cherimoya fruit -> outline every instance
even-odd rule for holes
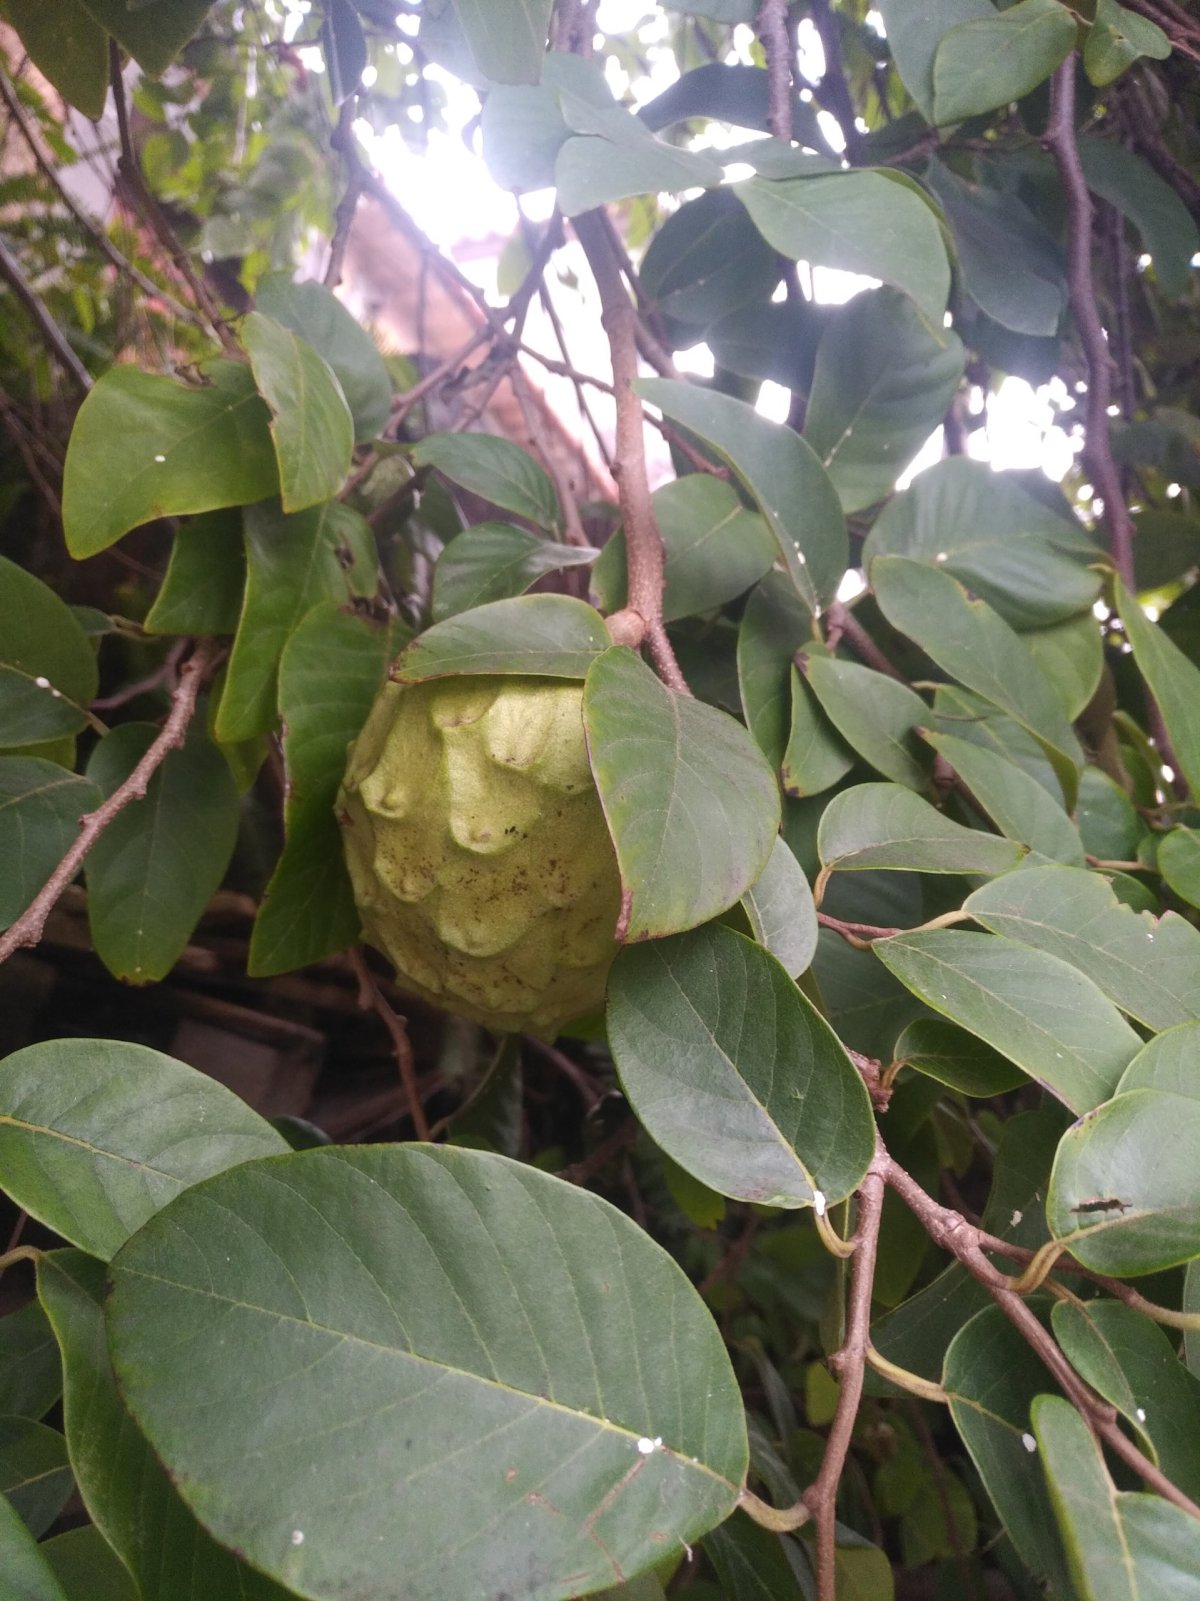
[[[617,946],[613,937],[621,901],[617,862],[589,765],[582,716],[582,684],[553,679],[488,674],[384,686],[352,751],[338,802],[347,862],[366,938],[391,957],[401,986],[452,1012],[499,1030],[553,1035],[563,1023],[598,1009]]]

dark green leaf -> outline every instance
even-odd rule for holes
[[[809,1601],[810,1592],[801,1582],[789,1557],[789,1545],[800,1562],[805,1561],[792,1543],[755,1524],[747,1517],[733,1518],[711,1532],[704,1540],[704,1548],[719,1576],[726,1601]]]
[[[955,123],[1021,99],[1049,76],[1075,46],[1076,18],[1059,0],[1021,0],[995,17],[968,20],[949,30],[937,46],[933,66],[933,120],[940,125]]]
[[[34,65],[69,103],[95,121],[103,115],[108,87],[108,55],[106,34],[80,0],[4,0],[3,9]]]
[[[975,1097],[989,1097],[1007,1092],[1025,1082],[1025,1074],[997,1051],[955,1024],[939,1018],[918,1018],[906,1026],[897,1039],[894,1049],[895,1059],[963,1094]]]
[[[391,405],[392,386],[388,371],[374,341],[334,294],[315,281],[293,283],[288,273],[272,273],[258,279],[254,297],[259,310],[306,340],[328,364],[338,380],[354,420],[356,441],[363,442],[377,437],[387,423]]]
[[[780,766],[780,778],[786,794],[798,798],[820,794],[838,782],[854,767],[855,753],[839,736],[796,667],[789,664],[787,671],[791,694],[790,720],[786,745]]]
[[[931,713],[924,700],[906,685],[859,664],[811,652],[801,656],[801,671],[826,715],[850,746],[879,772],[896,783],[924,792],[929,787],[931,764],[914,731],[929,721]]]
[[[940,873],[1004,873],[1018,864],[1024,853],[1019,846],[1008,840],[958,824],[909,790],[894,784],[862,784],[839,793],[831,800],[822,817],[818,833],[818,849],[824,871],[876,868]]]
[[[631,650],[616,648],[599,657],[588,673],[584,694],[584,718],[592,767],[619,863],[623,892],[621,937],[641,940],[692,928],[732,906],[760,876],[771,853],[779,824],[779,795],[774,779],[746,731],[726,713],[667,689]]]
[[[75,1601],[63,1589],[31,1533],[15,1507],[5,1496],[0,1495],[0,1570],[4,1572],[6,1588],[13,1601]]]
[[[483,434],[436,434],[425,437],[412,451],[414,464],[434,467],[453,482],[503,509],[523,517],[546,529],[555,529],[561,520],[557,494],[545,470],[525,451],[508,440]]]
[[[205,368],[207,382],[199,387],[127,366],[114,367],[97,382],[80,409],[68,449],[64,472],[63,515],[68,548],[73,556],[83,559],[107,548],[132,528],[165,515],[195,513],[251,503],[276,493],[280,484],[269,424],[271,415],[258,393],[248,366],[224,359]]]
[[[782,838],[776,838],[766,867],[741,899],[756,941],[778,960],[791,977],[795,978],[809,967],[816,948],[818,928],[810,887],[801,867]]]
[[[98,956],[116,976],[138,984],[162,979],[182,954],[207,903],[221,883],[233,852],[239,821],[239,797],[227,762],[203,731],[193,726],[183,747],[169,752],[150,780],[145,797],[129,804],[113,819],[90,852],[86,866],[89,925]],[[88,777],[107,798],[126,779],[158,734],[153,725],[124,723],[98,743],[88,765]]]
[[[660,487],[652,497],[656,521],[665,547],[663,614],[667,622],[713,610],[747,591],[771,569],[776,552],[775,542],[763,519],[747,511],[730,483],[698,472]],[[592,575],[591,590],[608,613],[626,605],[625,542],[621,529],[605,545]]]
[[[878,555],[870,566],[871,579],[879,605],[888,621],[920,646],[942,670],[1008,714],[1035,739],[1048,758],[1062,787],[1069,807],[1074,806],[1083,758],[1081,748],[1054,690],[1018,636],[984,601],[970,599],[962,586],[948,574],[904,557]]]
[[[578,136],[567,139],[556,157],[555,174],[559,208],[569,218],[608,202],[639,195],[717,185],[722,179],[722,168],[708,152],[683,149],[655,137],[641,120],[619,105],[602,109],[584,102],[567,90],[559,97],[566,120]]]
[[[1135,1089],[1157,1089],[1200,1098],[1200,1023],[1190,1022],[1178,1025],[1152,1038],[1132,1060],[1117,1086],[1117,1093],[1122,1094]]]
[[[60,765],[34,758],[0,756],[0,861],[5,865],[0,884],[0,929],[6,928],[26,909],[77,836],[81,817],[99,806],[102,796],[94,783],[65,771]]]
[[[1071,866],[1084,866],[1084,849],[1079,834],[1059,804],[1040,783],[1006,757],[973,742],[950,735],[925,731],[922,736],[954,769],[975,800],[1004,836],[1028,846],[1030,851]]]
[[[718,366],[751,380],[767,379],[806,395],[812,382],[818,336],[823,326],[823,315],[808,302],[788,300],[744,306],[719,319],[706,330],[705,340]]]
[[[773,180],[759,175],[733,187],[767,242],[787,257],[877,278],[910,296],[929,321],[940,328],[950,286],[950,268],[937,214],[921,193],[877,169]]]
[[[845,572],[849,555],[844,515],[832,484],[812,449],[791,430],[762,418],[749,404],[678,380],[642,379],[635,385],[643,398],[711,444],[741,476],[775,536],[787,570],[806,605],[813,610],[832,597]]]
[[[554,543],[506,523],[482,523],[462,532],[444,547],[435,565],[431,609],[436,623],[479,606],[523,594],[537,579],[554,570],[591,564],[596,558],[597,551]]]
[[[370,528],[358,513],[334,501],[289,515],[282,513],[277,503],[265,502],[244,509],[247,578],[243,604],[215,726],[221,744],[235,744],[271,730],[276,718],[278,661],[290,634],[314,605],[327,599],[343,605],[354,597],[373,594],[377,581],[376,552]]]
[[[868,567],[877,556],[900,555],[942,568],[991,605],[1014,628],[1041,627],[1089,609],[1099,594],[1099,578],[1084,565],[1099,553],[1081,529],[1023,491],[1011,476],[962,456],[948,458],[924,471],[879,514],[864,549],[864,562]]]
[[[216,1545],[193,1518],[120,1401],[109,1355],[102,1312],[106,1275],[104,1265],[76,1250],[45,1253],[38,1260],[38,1289],[62,1349],[65,1379],[64,1418],[69,1453],[80,1493],[94,1524],[134,1575],[143,1601],[284,1601],[284,1592]],[[71,1595],[70,1601],[92,1601],[93,1591]]]
[[[769,573],[749,596],[738,633],[737,668],[742,708],[748,729],[774,769],[779,767],[787,750],[792,722],[792,657],[803,644],[812,640],[813,622],[792,582],[783,573]]]
[[[1051,1230],[1084,1265],[1103,1273],[1128,1276],[1150,1273],[1200,1256],[1200,1194],[1195,1181],[1194,1143],[1200,1136],[1200,1100],[1153,1089],[1139,1089],[1121,1094],[1076,1123],[1064,1137],[1056,1159],[1047,1200],[1047,1217]]]
[[[234,634],[237,628],[246,582],[246,560],[241,513],[236,510],[226,510],[197,517],[177,528],[165,579],[143,626],[151,633],[205,635]]]
[[[14,1201],[54,1231],[94,1255],[107,1259],[150,1215],[188,1185],[238,1161],[287,1149],[284,1141],[237,1097],[209,1077],[144,1046],[99,1040],[69,1039],[29,1046],[0,1062],[0,1150],[6,1190]]]
[[[581,601],[567,596],[541,595],[498,601],[434,625],[410,644],[395,662],[391,676],[403,684],[467,673],[513,673],[552,677],[585,678],[594,660],[612,644],[598,611]]]
[[[833,312],[818,348],[803,434],[826,467],[846,513],[856,512],[881,500],[942,420],[961,378],[966,357],[960,340],[954,331],[931,327],[909,298],[890,288],[863,292]]]
[[[1046,626],[1023,630],[1021,637],[1037,664],[1056,689],[1068,717],[1073,720],[1081,716],[1097,690],[1104,665],[1102,635],[1090,610]],[[1097,769],[1085,769],[1080,785],[1086,786],[1088,773]]]
[[[996,1048],[1075,1111],[1084,1112],[1107,1100],[1124,1070],[1141,1045],[1140,1039],[1090,980],[1062,960],[993,935],[935,929],[875,941],[872,950],[896,976],[929,1005]]]
[[[1190,263],[1200,247],[1200,228],[1170,185],[1139,155],[1114,141],[1086,138],[1079,140],[1080,155],[1089,189],[1118,208],[1137,228],[1146,251],[1152,256],[1157,281],[1166,295],[1179,296],[1186,291],[1191,277]]]
[[[1125,1012],[1156,1031],[1200,1018],[1200,932],[1171,911],[1157,918],[1122,905],[1103,876],[1072,866],[1034,866],[982,887],[965,900],[964,908],[974,919],[995,932],[1064,959],[1086,975]]]
[[[626,949],[617,958],[610,978],[607,1020],[609,1042],[624,1089],[647,1132],[677,1163],[718,1193],[782,1208],[836,1203],[852,1192],[862,1179],[874,1148],[873,1118],[865,1086],[833,1032],[772,957],[730,929],[716,923],[686,935]]]
[[[625,1216],[592,1194],[495,1155],[449,1147],[322,1148],[243,1166],[191,1190],[141,1232],[113,1265],[107,1324],[124,1401],[207,1528],[266,1572],[309,1593],[384,1601],[402,1570],[406,1601],[536,1588],[545,1601],[569,1597],[641,1570],[681,1543],[693,1541],[731,1513],[746,1472],[747,1447],[740,1395],[717,1329],[678,1266]],[[186,1348],[163,1362],[165,1330],[186,1331]],[[318,1475],[311,1470],[314,1432],[324,1438]]]
[[[667,218],[648,246],[640,271],[642,288],[663,314],[703,328],[743,305],[767,300],[781,276],[778,257],[728,189],[715,189],[687,202]]]
[[[121,44],[146,72],[154,76],[163,73],[197,30],[214,0],[148,0],[144,4],[132,5],[126,0],[80,0],[88,11]]]
[[[1179,765],[1193,791],[1200,792],[1200,670],[1172,641],[1162,628],[1148,618],[1137,601],[1117,578],[1114,583],[1118,610],[1136,661],[1161,711]]]
[[[715,60],[691,69],[638,110],[640,118],[656,133],[679,121],[701,116],[769,133],[768,73],[762,68]],[[827,147],[813,104],[794,92],[789,97],[793,136],[805,145],[815,148]]]
[[[331,368],[309,343],[291,329],[258,311],[250,313],[242,323],[241,336],[258,389],[271,413],[270,429],[275,446],[283,511],[298,512],[331,499],[341,488],[349,469],[354,440],[354,427],[349,407]]]
[[[30,1301],[0,1319],[0,1413],[40,1419],[59,1398],[62,1388],[62,1370],[53,1334],[37,1301]]]
[[[1166,883],[1187,902],[1194,906],[1200,905],[1200,832],[1179,825],[1160,838],[1156,855],[1156,864]]]
[[[83,629],[66,604],[46,584],[5,558],[0,556],[0,747],[24,746],[80,731],[87,723],[86,709],[97,692],[98,674],[94,652]]]
[[[950,1412],[1009,1536],[1023,1561],[1057,1593],[1069,1595],[1065,1563],[1051,1503],[1031,1452],[1031,1407],[1037,1395],[1054,1383],[1028,1343],[998,1307],[990,1306],[973,1317],[953,1340],[946,1355],[942,1382],[950,1397]]]
[[[35,1537],[40,1537],[53,1523],[72,1492],[73,1482],[63,1436],[57,1430],[29,1419],[17,1417],[0,1417],[0,1500],[6,1498]]]
[[[148,1601],[148,1591],[139,1595],[128,1570],[94,1525],[83,1525],[43,1542],[38,1549],[63,1589],[67,1601]]]
[[[934,59],[941,40],[950,29],[968,20],[993,19],[996,13],[988,0],[926,0],[917,11],[905,0],[879,0],[879,9],[883,18],[889,50],[901,79],[928,122],[934,123]]]
[[[553,0],[454,0],[455,10],[477,66],[490,79],[502,84],[536,84],[540,76]]]
[[[322,25],[322,49],[333,102],[337,107],[358,90],[368,60],[366,40],[358,16],[349,0],[326,0]]]

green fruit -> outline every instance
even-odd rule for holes
[[[620,883],[615,855],[589,765],[582,716],[582,684],[554,679],[487,675],[384,686],[352,751],[339,801],[347,863],[367,939],[391,957],[401,986],[448,1010],[500,1030],[547,1034],[601,1006],[607,974],[618,947],[613,937],[620,907]]]

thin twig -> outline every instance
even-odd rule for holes
[[[342,155],[347,169],[346,187],[335,210],[333,234],[330,243],[329,257],[323,280],[325,288],[333,290],[341,283],[345,256],[359,200],[363,191],[361,163],[354,159],[350,151],[350,143],[353,139],[353,123],[357,107],[357,95],[351,94],[343,103],[339,113],[337,126],[331,137],[331,147]]]
[[[826,614],[827,641],[833,649],[838,639],[844,637],[864,664],[885,675],[900,682],[906,682],[903,676],[887,658],[856,617],[850,607],[840,600],[833,600]]]
[[[762,0],[756,21],[756,29],[764,51],[767,66],[768,122],[773,137],[790,144],[793,136],[791,55],[787,26],[788,0]]]
[[[654,515],[646,469],[642,406],[632,386],[637,376],[636,313],[622,282],[619,261],[612,249],[602,213],[593,211],[575,218],[575,229],[597,284],[602,307],[602,321],[610,343],[616,406],[616,459],[614,467],[624,525],[628,579],[628,612],[638,624],[659,674],[673,690],[690,693],[662,623],[664,548]]]
[[[40,297],[25,278],[17,261],[0,238],[0,275],[31,316],[46,347],[80,391],[85,394],[91,389],[93,381],[87,369],[71,347]]]
[[[405,1021],[390,1005],[367,965],[360,946],[349,952],[350,964],[358,980],[359,988],[358,1005],[363,1010],[373,1010],[384,1024],[390,1036],[408,1106],[409,1113],[418,1141],[429,1142],[430,1129],[421,1099],[416,1073],[414,1056]]]
[[[96,810],[81,817],[79,834],[30,905],[0,939],[0,964],[20,948],[35,945],[40,939],[49,913],[80,869],[89,851],[112,821],[131,803],[144,797],[153,776],[169,753],[183,744],[195,710],[198,693],[222,652],[217,641],[202,641],[182,669],[164,727],[123,783]]]
[[[40,494],[55,521],[61,520],[61,502],[58,492],[43,472],[36,451],[34,438],[30,434],[23,420],[4,392],[0,389],[0,422],[13,441],[23,460],[31,481]]]
[[[1133,526],[1111,447],[1108,412],[1110,393],[1110,354],[1098,308],[1092,269],[1092,222],[1094,210],[1082,165],[1075,128],[1075,90],[1076,52],[1072,52],[1051,77],[1050,116],[1043,143],[1055,162],[1066,201],[1067,229],[1067,276],[1069,299],[1083,348],[1087,371],[1086,435],[1085,454],[1093,478],[1103,501],[1110,556],[1126,587],[1134,588],[1133,549]]]

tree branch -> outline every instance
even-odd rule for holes
[[[629,642],[637,645],[644,639],[661,678],[679,693],[690,693],[665,631],[662,615],[664,549],[654,516],[646,470],[642,408],[632,386],[637,376],[637,315],[623,285],[619,263],[610,243],[602,214],[593,210],[575,218],[575,229],[596,281],[602,307],[602,321],[610,342],[616,409],[616,459],[613,465],[624,523],[628,580],[628,604],[624,616],[631,625]]]
[[[358,1006],[363,1010],[373,1010],[385,1025],[391,1040],[416,1137],[421,1142],[430,1141],[430,1129],[419,1092],[412,1046],[407,1033],[406,1021],[392,1008],[368,967],[361,947],[353,947],[349,953],[349,961],[359,983]]]
[[[1108,408],[1110,396],[1110,354],[1098,308],[1092,269],[1092,221],[1094,212],[1080,157],[1075,128],[1075,86],[1076,52],[1072,52],[1051,78],[1050,118],[1043,142],[1055,162],[1067,205],[1067,278],[1070,303],[1083,348],[1087,371],[1087,391],[1085,459],[1103,500],[1110,555],[1125,585],[1133,589],[1133,526],[1110,443]]]
[[[222,651],[217,641],[203,640],[183,667],[165,725],[127,778],[98,809],[81,817],[78,836],[28,908],[0,938],[0,964],[17,950],[38,943],[49,913],[79,871],[88,853],[109,824],[131,803],[144,797],[154,774],[171,751],[182,746],[195,710],[198,693]]]
[[[71,347],[39,296],[25,278],[19,265],[1,238],[0,240],[0,275],[30,315],[47,349],[79,390],[85,395],[90,389],[93,381],[89,372]]]
[[[788,0],[762,0],[756,21],[756,28],[765,53],[768,76],[768,121],[773,137],[790,144],[793,138],[792,107],[791,47],[787,28]]]

